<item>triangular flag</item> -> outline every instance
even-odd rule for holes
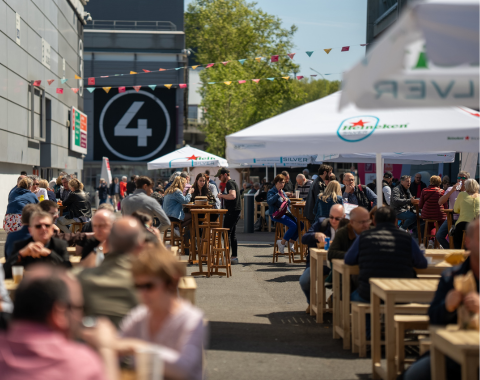
[[[54,80],[52,79],[48,79],[50,80],[47,80],[48,85],[51,85],[52,82],[53,84]]]
[[[63,94],[64,89],[62,88],[57,88],[56,91],[57,94]]]
[[[194,70],[200,65],[194,65],[196,66],[192,66],[193,71]]]
[[[166,71],[167,69],[160,68],[159,71]]]
[[[297,53],[288,53],[290,54],[286,54],[292,59],[293,59],[295,54]]]
[[[281,77],[286,80],[290,79],[290,77]]]
[[[104,91],[107,93],[110,91],[111,87],[103,87]]]
[[[130,72],[131,75],[137,74],[137,72],[131,71]]]
[[[101,76],[101,78],[108,78],[110,76]]]
[[[122,74],[116,74],[113,76],[120,76]]]
[[[119,93],[123,93],[126,92],[126,88],[123,86],[124,87],[119,87],[118,90]]]
[[[309,75],[312,77],[316,77],[318,75]]]
[[[261,79],[253,79],[251,80],[258,84],[260,80]]]
[[[142,69],[145,73],[147,73],[152,72],[150,70]]]
[[[91,93],[97,88],[94,87],[87,87],[87,90]]]
[[[428,61],[425,52],[420,52],[416,66],[413,68],[418,69],[427,69],[428,67]]]
[[[297,79],[300,80],[304,78],[304,76],[297,76]]]
[[[271,62],[278,62],[279,58],[279,55],[272,55],[271,58]]]
[[[149,86],[152,90],[153,92],[155,90],[156,86],[157,85],[149,85],[148,88]]]
[[[88,79],[88,85],[95,85],[95,78],[91,77],[89,78]]]
[[[187,84],[179,84],[179,87],[183,89],[183,88],[187,88]]]
[[[172,84],[165,84],[164,86],[168,88],[169,90],[172,86]]]
[[[233,82],[230,81],[225,81],[224,84],[229,85]]]
[[[324,49],[324,50],[328,55],[332,49],[333,48],[328,48],[330,49]]]
[[[82,79],[80,76],[76,75],[75,74],[75,79],[80,80]]]
[[[217,82],[208,82],[208,84],[215,84]]]
[[[365,44],[360,44],[360,46],[367,46],[369,44],[367,43]]]
[[[343,48],[342,46],[341,52],[349,51],[350,46],[349,48],[349,46],[344,46]]]
[[[140,89],[142,87],[140,86],[133,86],[133,87],[137,93]]]
[[[63,84],[65,84],[68,80],[69,79],[63,78],[61,80],[62,85]]]
[[[242,84],[246,83],[246,80],[239,80],[238,83]]]
[[[229,62],[230,61],[226,61],[222,62],[223,65],[226,66]]]
[[[247,59],[242,59],[238,60],[242,65],[243,65],[246,60]]]
[[[206,68],[208,68],[214,66],[214,63],[211,63],[207,65]]]
[[[258,57],[254,59],[258,62],[261,62],[263,57]]]
[[[34,86],[40,86],[41,84],[41,80],[35,80],[33,83]]]
[[[71,89],[75,94],[78,93],[79,89],[77,88],[71,88]]]
[[[268,80],[273,81],[274,81],[275,78],[267,78]]]
[[[310,58],[311,56],[314,52],[315,51],[313,51],[306,51],[306,53]]]

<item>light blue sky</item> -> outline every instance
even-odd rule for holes
[[[340,73],[347,70],[362,58],[365,54],[365,48],[357,45],[365,43],[366,33],[366,6],[367,0],[343,0],[339,1],[325,0],[257,0],[257,6],[269,13],[278,16],[286,28],[294,24],[299,28],[294,37],[295,48],[292,52],[296,53],[294,60],[300,67],[300,72],[296,74],[307,77],[311,74],[315,74],[310,67],[323,74],[328,73]],[[341,80],[341,73],[324,77],[331,80]],[[338,47],[351,45],[350,52],[341,52]],[[328,55],[322,50],[327,48],[334,48]],[[310,59],[304,51],[314,51]],[[185,0],[185,8],[190,1],[190,0]]]

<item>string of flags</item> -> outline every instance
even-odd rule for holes
[[[69,79],[80,80],[87,80],[88,86],[95,86],[96,82],[95,80],[101,78],[105,78],[121,76],[139,75],[141,74],[156,73],[164,71],[170,71],[191,68],[194,70],[200,67],[210,68],[220,64],[226,65],[235,61],[224,61],[220,62],[210,63],[206,65],[199,65],[185,66],[167,69],[161,68],[158,70],[152,70],[142,69],[142,72],[129,71],[129,73],[119,74],[113,74],[95,77],[82,78],[76,74],[73,78],[63,78],[59,81],[64,85]],[[280,56],[288,56],[292,61],[297,53],[289,53],[282,55],[272,55],[269,57],[258,57],[235,60],[243,65],[246,61],[267,62],[269,61],[273,63],[278,62]],[[323,49],[323,51],[328,55],[333,49],[341,49],[340,52],[346,52],[350,51],[350,48],[358,45],[349,45],[351,46],[346,46]],[[40,86],[41,80],[34,80],[34,86]],[[48,78],[47,82],[49,86],[56,80]],[[305,52],[310,58],[315,51],[307,51]],[[366,43],[365,44],[361,44],[358,46],[364,47],[370,44]]]
[[[170,89],[177,86],[182,89],[187,88],[187,84],[183,83],[176,84],[170,84],[148,85],[144,86],[140,85],[133,86],[101,87],[85,87],[91,93],[98,89],[103,89],[107,94],[113,88],[118,88],[118,93],[122,93],[126,92],[127,88],[132,88],[138,93],[142,87],[147,87],[154,91],[158,87],[162,86]],[[267,81],[272,82],[276,80],[282,79],[287,81],[291,79],[295,80],[300,80],[306,78],[300,75],[295,78],[288,77],[290,76],[264,78],[244,80],[235,80],[216,82],[207,82],[208,85],[224,84],[229,86],[237,82],[239,84],[245,84],[250,81],[251,81],[257,84],[261,81]],[[64,88],[56,88],[56,94],[64,94]],[[70,88],[75,94],[79,92],[79,88]],[[40,86],[41,80],[33,82],[35,86]],[[329,73],[327,74],[322,74],[324,75],[343,74],[341,73]],[[203,82],[195,82],[191,84],[203,84]],[[312,77],[316,77],[318,75],[309,75]]]

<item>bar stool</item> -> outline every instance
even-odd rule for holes
[[[230,277],[232,275],[231,268],[230,255],[229,238],[228,236],[229,228],[214,228],[211,230],[212,240],[212,258],[210,267],[210,271],[211,275],[217,275]],[[225,269],[227,272],[219,272],[218,269]],[[223,238],[223,247],[222,244],[222,236]]]
[[[289,263],[292,263],[292,259],[294,259],[294,252],[290,251],[290,246],[289,242],[287,242],[287,246],[284,248],[288,249],[288,253],[281,254],[279,250],[278,251],[277,240],[283,239],[283,237],[286,231],[286,226],[278,222],[276,223],[275,232],[274,244],[273,259],[272,263],[278,262],[278,257],[283,255],[288,255]]]
[[[434,225],[437,232],[439,228],[437,220],[425,219],[424,218],[425,226],[424,234],[423,243],[426,248],[428,246],[428,242],[430,237],[436,238],[435,237],[435,235],[430,234],[429,228],[428,228],[430,223],[434,223]],[[435,240],[435,248],[439,248],[439,244],[435,238]]]
[[[81,232],[85,223],[81,222],[74,222],[72,223],[71,224],[71,229],[72,233]]]
[[[168,242],[173,248],[175,246],[182,247],[182,242],[183,240],[181,236],[179,237],[175,235],[174,230],[176,227],[180,231],[180,235],[182,235],[182,229],[181,222],[173,221],[172,220],[170,227],[166,230],[164,232],[164,243]],[[168,231],[170,232],[169,237],[168,235]]]

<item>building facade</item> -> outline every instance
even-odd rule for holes
[[[367,19],[366,42],[370,44],[377,38],[397,20],[401,12],[408,3],[408,0],[368,0],[367,7]]]
[[[84,10],[85,0],[55,0],[43,1],[21,0],[0,0],[0,208],[4,210],[7,204],[8,193],[15,184],[21,171],[25,171],[29,174],[36,174],[48,180],[57,176],[60,170],[81,175],[83,164],[82,149],[75,149],[75,135],[72,136],[70,125],[72,109],[83,111],[83,82],[74,78],[83,76],[82,70]],[[57,88],[63,89],[63,94],[57,93]],[[73,92],[71,88],[78,88],[78,92]],[[73,115],[82,115],[74,110]],[[77,137],[85,136],[79,133]]]
[[[147,171],[147,163],[178,148],[183,146],[184,121],[187,113],[186,100],[188,89],[180,88],[180,84],[188,83],[187,56],[185,49],[184,18],[184,1],[150,0],[104,0],[89,3],[86,8],[94,20],[85,27],[85,76],[96,80],[85,94],[84,106],[88,116],[88,152],[85,159],[84,182],[87,190],[92,191],[99,183],[102,159],[108,156],[113,177],[137,175],[148,175],[154,178],[168,177],[170,172]]]

